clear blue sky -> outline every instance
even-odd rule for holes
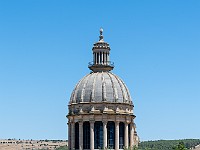
[[[88,62],[92,60],[92,46],[98,39],[100,26],[104,28],[104,37],[105,41],[109,42],[111,47],[111,58],[115,63],[115,68],[113,72],[122,78],[127,85],[131,93],[135,107],[137,130],[141,140],[169,139],[200,138],[200,18],[200,0],[139,0],[129,1],[103,0],[99,1],[43,0],[0,0],[0,138],[41,139],[67,139],[67,120],[65,117],[68,111],[68,102],[72,91],[76,83],[85,75],[91,71],[87,68]]]

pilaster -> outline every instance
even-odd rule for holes
[[[125,148],[128,148],[128,140],[129,142],[128,137],[128,124],[129,123],[125,122],[125,130],[124,135],[125,133],[124,137],[125,141]]]
[[[79,150],[83,150],[83,122],[79,122]]]
[[[71,149],[71,126],[70,122],[66,123],[68,124],[68,146],[69,150]]]
[[[94,121],[90,121],[90,150],[94,150]]]
[[[75,123],[73,122],[71,122],[71,148],[72,150],[75,149]]]
[[[105,150],[107,147],[107,121],[103,121],[103,146]]]
[[[117,121],[115,121],[115,150],[119,150],[119,122]]]

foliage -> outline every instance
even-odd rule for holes
[[[128,148],[128,150],[185,150],[190,149],[195,147],[195,146],[200,144],[200,139],[186,139],[182,140],[166,140],[150,141],[145,141],[140,143],[138,147]],[[66,146],[62,146],[56,149],[57,150],[68,150],[68,147]]]
[[[166,140],[150,141],[145,141],[140,143],[138,149],[139,150],[174,150],[172,149],[177,150],[184,150],[189,149],[195,147],[195,146],[200,144],[200,139],[186,139],[182,140]]]
[[[68,150],[68,147],[66,146],[62,146],[56,149],[57,150]]]
[[[185,146],[184,142],[180,141],[182,142],[178,142],[180,143],[172,148],[175,150],[187,150],[185,147]]]

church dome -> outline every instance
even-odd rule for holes
[[[131,99],[128,89],[123,81],[116,75],[111,72],[114,68],[114,63],[110,61],[110,53],[111,49],[109,43],[104,41],[103,33],[103,29],[100,29],[99,41],[94,44],[92,49],[93,59],[88,65],[88,68],[92,71],[82,78],[77,84],[71,94],[71,95],[68,107],[68,116],[67,114],[68,122],[68,146],[70,150],[75,149],[84,150],[109,149],[113,149],[118,150],[127,149],[138,145],[139,139],[137,135],[136,128],[134,121],[135,117],[134,112],[134,106]]]
[[[128,89],[125,84],[119,77],[114,74],[110,72],[92,72],[81,79],[76,86],[71,95],[70,102],[70,104],[77,103],[89,103],[93,102],[98,103],[104,102],[113,103],[123,103],[132,104],[132,102]]]

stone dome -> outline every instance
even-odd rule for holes
[[[125,84],[119,77],[114,74],[110,72],[92,72],[81,79],[76,86],[71,95],[70,102],[68,103],[72,104],[83,103],[89,103],[93,102],[98,103],[104,102],[113,103],[124,103],[132,105],[132,102],[128,89]]]
[[[88,68],[92,71],[85,76],[78,82],[73,91],[71,95],[68,107],[68,146],[70,150],[75,149],[84,150],[109,149],[118,150],[127,149],[138,145],[139,141],[136,130],[136,126],[134,120],[136,116],[134,114],[134,106],[131,99],[128,89],[123,81],[116,75],[111,72],[114,68],[114,63],[110,61],[110,47],[108,43],[104,41],[103,34],[103,29],[100,29],[99,41],[94,44],[92,49],[93,59],[88,65]]]

